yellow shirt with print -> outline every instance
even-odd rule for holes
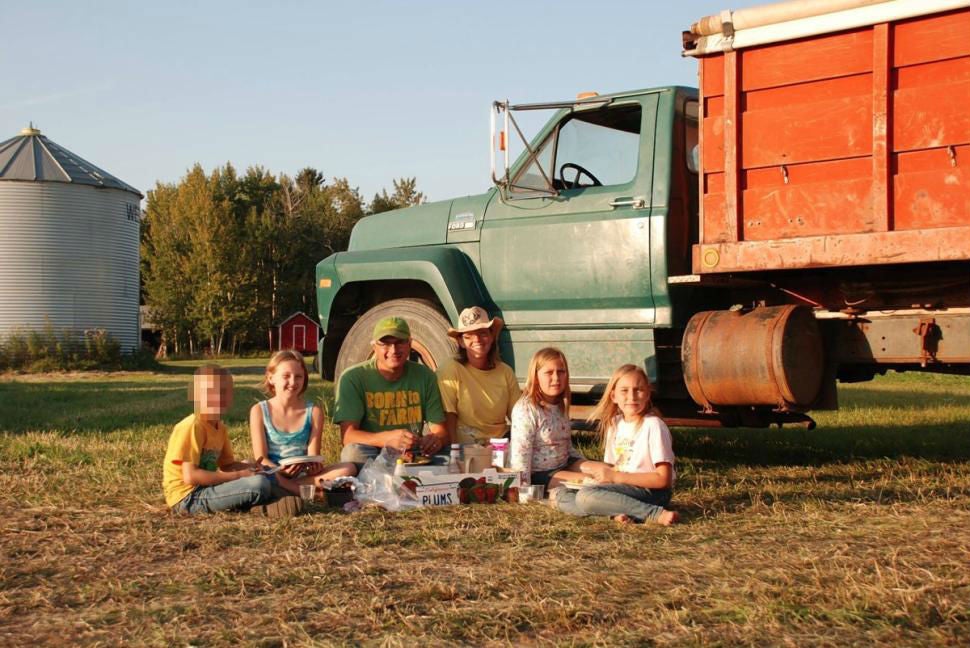
[[[225,425],[220,420],[215,427],[193,413],[175,425],[169,440],[163,467],[163,487],[167,506],[171,507],[177,504],[193,491],[195,487],[184,483],[181,463],[193,463],[204,470],[214,471],[235,461]]]
[[[445,412],[457,414],[458,420],[456,443],[487,443],[489,438],[503,436],[508,428],[506,422],[521,394],[514,372],[507,364],[500,362],[492,370],[482,370],[452,360],[440,368],[436,374]]]

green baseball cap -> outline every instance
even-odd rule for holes
[[[410,340],[411,336],[409,327],[407,323],[403,318],[395,317],[387,317],[382,319],[376,324],[373,332],[372,341],[376,342],[385,337],[390,336],[402,340]]]

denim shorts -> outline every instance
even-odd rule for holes
[[[540,485],[548,487],[548,486],[553,474],[568,467],[572,461],[559,467],[553,469],[541,471],[533,471],[530,476],[530,483],[534,485]]]
[[[534,485],[542,485],[548,487],[550,481],[554,473],[563,470],[567,470],[572,465],[578,461],[581,461],[581,458],[570,457],[567,462],[553,469],[538,471],[533,471],[530,476],[530,483]]]

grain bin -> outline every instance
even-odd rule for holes
[[[121,344],[123,350],[133,350],[139,346],[139,244],[141,192],[50,140],[33,127],[23,129],[19,135],[0,143],[0,336],[18,329],[42,329],[49,323],[56,329],[86,330],[105,329]]]

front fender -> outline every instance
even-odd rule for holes
[[[452,323],[457,322],[458,312],[472,305],[490,306],[479,273],[467,255],[456,248],[437,246],[433,247],[417,247],[339,252],[324,259],[316,266],[317,296],[320,322],[324,331],[328,330],[333,303],[342,287],[354,283],[360,283],[403,280],[413,280],[425,283],[432,289]]]

